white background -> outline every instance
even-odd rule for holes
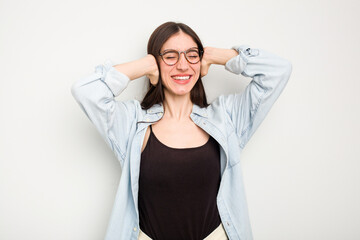
[[[244,150],[242,158],[249,209],[255,240],[353,240],[360,239],[360,143],[359,71],[360,41],[359,25],[360,19],[358,1],[313,1],[265,1],[113,1],[74,0],[52,1],[46,0],[20,1],[0,0],[0,240],[98,240],[104,237],[121,171],[118,161],[71,95],[70,88],[76,80],[94,71],[94,67],[108,59],[118,63],[134,60],[145,55],[148,38],[157,25],[170,20],[184,22],[196,31],[206,46],[228,48],[240,44],[248,44],[252,47],[265,49],[290,60],[294,67],[288,85]],[[222,94],[242,91],[250,79],[228,73],[223,66],[212,66],[208,75],[203,80],[210,101]],[[141,98],[145,90],[145,79],[132,82],[119,99]]]

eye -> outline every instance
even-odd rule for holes
[[[198,51],[194,50],[190,50],[187,54],[187,57],[193,59],[195,59],[199,57],[199,55]]]
[[[173,59],[178,57],[178,53],[176,52],[167,52],[163,54],[163,57],[167,59]]]

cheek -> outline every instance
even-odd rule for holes
[[[170,76],[169,71],[165,69],[161,69],[160,72],[161,77],[163,80],[169,78]]]
[[[166,65],[163,61],[160,61],[159,66],[161,72],[169,72],[172,68],[172,66],[170,66]]]
[[[199,65],[201,64],[197,65],[193,67],[193,71],[194,71],[197,77],[197,79],[200,75],[201,67],[200,69],[201,65]]]
[[[162,64],[160,61],[160,67],[159,65],[160,70],[159,68],[161,78],[164,79],[169,75],[169,70],[166,68],[169,66]]]

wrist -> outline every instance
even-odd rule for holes
[[[148,75],[153,73],[158,70],[158,68],[156,60],[154,56],[150,54],[147,54],[143,59],[144,63],[145,73],[145,75]]]
[[[120,72],[128,76],[130,80],[133,80],[141,77],[153,72],[154,70],[154,64],[156,67],[156,62],[155,58],[151,55],[148,55],[144,57],[137,60],[121,64],[115,65],[114,68]]]
[[[208,61],[212,64],[225,65],[227,61],[234,57],[238,55],[238,53],[236,50],[232,49],[228,49],[216,48],[211,47],[208,49],[207,47],[206,50],[208,53]]]

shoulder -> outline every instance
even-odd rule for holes
[[[228,112],[232,105],[236,96],[235,94],[231,94],[227,95],[221,95],[219,96],[215,99],[211,103],[208,108],[210,112],[212,112],[215,114],[224,113]]]
[[[227,106],[229,99],[229,95],[220,95],[220,96],[213,100],[208,107],[204,108],[202,108],[206,115],[210,121],[218,120],[225,123],[227,122],[229,116],[228,115],[228,107],[230,106]]]
[[[200,112],[201,114],[196,113],[201,116],[200,117],[201,121],[207,122],[206,126],[208,126],[207,130],[212,131],[212,133],[218,136],[223,136],[225,140],[233,132],[234,126],[230,115],[228,112],[226,107],[224,103],[224,97],[226,98],[226,96],[219,96],[214,100],[211,102],[209,106],[205,108],[201,108]]]
[[[138,120],[143,118],[143,117],[146,113],[147,110],[142,109],[141,104],[138,100],[134,99],[130,99],[132,100],[116,101],[116,108],[121,109],[123,110],[118,113],[125,115],[122,117],[126,117],[129,121],[138,121]]]

